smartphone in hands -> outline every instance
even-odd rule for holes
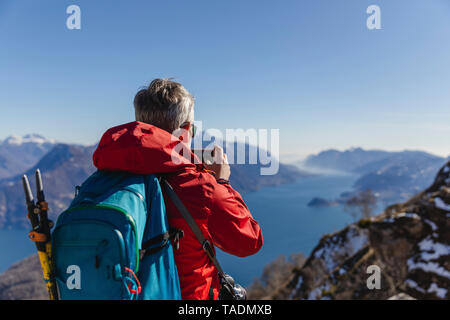
[[[213,163],[214,159],[214,150],[216,149],[192,149],[192,152],[200,159],[201,163],[207,164],[209,163]]]
[[[228,181],[231,173],[226,154],[224,153],[222,148],[218,146],[215,146],[214,149],[192,149],[192,152],[197,155],[197,157],[204,165],[208,170],[214,172],[216,179],[222,179]]]

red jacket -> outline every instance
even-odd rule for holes
[[[217,247],[230,254],[242,257],[254,254],[261,248],[263,241],[261,229],[252,216],[240,195],[231,186],[217,183],[213,175],[206,172],[202,165],[196,165],[172,151],[181,141],[169,133],[155,126],[137,121],[111,128],[104,133],[93,157],[94,165],[100,170],[126,171],[141,174],[167,174],[167,179],[196,221],[206,238]],[[220,286],[216,268],[211,262],[187,224],[168,197],[164,197],[168,213],[169,224],[173,227],[184,230],[184,236],[180,241],[180,246],[178,250],[174,250],[175,260],[179,274],[182,298],[187,300],[208,299],[211,286],[216,300]],[[177,161],[172,160],[174,154]]]

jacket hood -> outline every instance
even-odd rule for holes
[[[152,125],[138,121],[134,121],[108,129],[103,135],[96,150],[93,155],[93,162],[95,167],[100,170],[122,171],[126,171],[139,174],[173,173],[191,168],[195,170],[196,166],[192,161],[194,155],[181,140],[164,130]],[[187,154],[191,160],[189,160],[180,154]]]

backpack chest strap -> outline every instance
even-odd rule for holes
[[[168,231],[155,237],[148,240],[142,244],[142,248],[139,253],[140,257],[140,260],[147,256],[157,252],[163,248],[172,240],[175,245],[175,248],[178,249],[179,247],[179,239],[184,236],[184,231],[180,229],[170,227]]]

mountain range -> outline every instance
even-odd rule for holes
[[[0,150],[0,157],[4,156],[13,159],[13,153],[18,159],[28,153],[32,153],[27,161],[23,161],[15,168],[13,160],[9,165],[9,171],[16,174],[8,174],[6,178],[0,179],[0,228],[29,228],[29,223],[26,218],[26,210],[21,177],[24,173],[28,175],[32,189],[34,190],[34,173],[37,168],[41,169],[46,197],[50,208],[49,214],[51,219],[55,219],[70,203],[74,196],[75,186],[80,185],[95,169],[92,163],[92,155],[96,146],[87,146],[58,143],[36,135],[28,135],[21,138],[7,139],[1,144],[9,147]],[[294,166],[279,164],[279,170],[276,175],[266,176],[260,176],[261,164],[237,164],[231,166],[232,173],[230,182],[236,190],[242,193],[254,191],[261,187],[293,182],[299,178],[308,175]],[[20,171],[25,165],[33,163],[25,169]],[[42,153],[42,157],[35,161],[32,159],[37,159]],[[46,148],[50,151],[45,152]]]
[[[298,162],[299,165],[313,169],[315,168],[323,170],[333,170],[347,173],[352,172],[362,173],[360,168],[361,168],[370,163],[377,161],[384,160],[393,154],[391,152],[380,150],[365,150],[361,148],[353,148],[343,151],[332,149],[321,151],[320,153],[308,156],[305,160]]]
[[[0,142],[0,179],[8,178],[21,173],[33,166],[51,149],[55,146],[56,141],[51,139],[47,139],[37,134],[29,134],[22,137],[13,135]]]
[[[334,172],[338,172],[357,175],[358,177],[354,185],[354,189],[343,195],[343,197],[347,197],[355,193],[369,189],[375,192],[380,200],[387,205],[398,202],[405,201],[410,197],[431,184],[437,171],[448,159],[420,151],[408,151],[392,152],[377,150],[365,150],[361,148],[355,148],[344,151],[330,150],[323,151],[316,155],[312,155],[297,165],[304,169],[309,168],[316,171]]]
[[[49,214],[51,219],[55,219],[60,212],[66,208],[74,196],[75,186],[81,184],[95,169],[92,163],[92,155],[94,148],[82,146],[62,144],[57,144],[34,165],[23,173],[7,179],[0,180],[0,228],[29,228],[29,222],[25,216],[26,209],[23,188],[21,178],[22,174],[25,173],[29,178],[32,190],[35,190],[34,172],[38,168],[41,170],[45,193],[50,209]]]

